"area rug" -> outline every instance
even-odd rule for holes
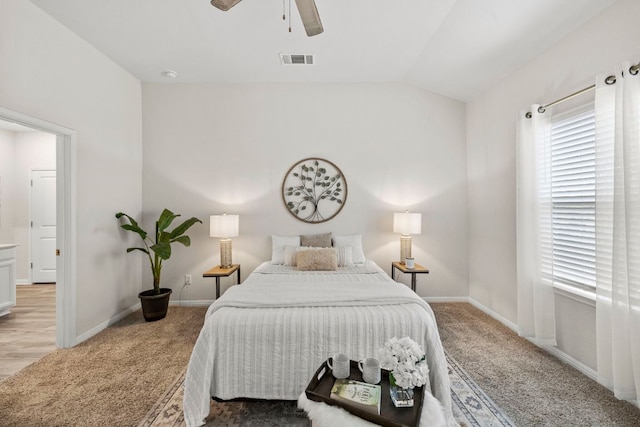
[[[206,421],[206,427],[232,427],[249,426],[253,427],[290,426],[310,426],[310,422],[304,411],[298,409],[296,401],[252,401],[220,402],[212,401],[210,414]],[[515,426],[512,422],[482,390],[452,357],[447,354],[448,370],[451,381],[451,389],[454,416],[461,426],[470,427],[511,427]],[[185,369],[140,423],[138,427],[185,427],[182,406]]]
[[[471,378],[463,368],[452,357],[445,353],[448,365],[448,370],[451,383],[451,392],[453,404],[453,411],[455,419],[462,425],[472,427],[476,426],[481,427],[497,426],[511,427],[516,425],[502,411]]]

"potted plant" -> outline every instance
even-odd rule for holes
[[[127,247],[127,253],[138,250],[147,254],[152,272],[153,278],[153,289],[144,291],[138,294],[141,301],[143,315],[146,321],[160,320],[166,316],[170,295],[173,289],[160,287],[160,280],[163,261],[168,260],[172,254],[171,247],[172,243],[178,242],[188,247],[191,243],[189,236],[185,235],[186,231],[197,222],[202,223],[198,218],[193,217],[185,221],[170,231],[166,230],[178,215],[165,208],[156,222],[155,241],[151,238],[147,232],[141,228],[135,220],[127,214],[119,212],[115,215],[117,219],[124,217],[128,220],[128,223],[121,224],[121,228],[139,235],[145,247]]]

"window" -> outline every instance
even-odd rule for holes
[[[553,282],[595,291],[596,277],[595,200],[595,113],[593,104],[552,118],[551,131],[551,254],[545,267],[551,270]]]

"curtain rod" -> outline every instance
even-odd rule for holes
[[[594,84],[590,86],[573,93],[562,98],[541,106],[537,109],[539,113],[544,113],[546,109],[553,106],[595,89],[596,85]],[[637,75],[640,69],[640,63],[634,65],[629,68],[629,72],[633,75]],[[605,80],[606,85],[611,85],[616,83],[616,77],[613,75],[609,75]],[[532,116],[531,112],[527,112],[525,116],[527,118],[531,118]]]

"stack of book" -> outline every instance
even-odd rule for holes
[[[349,405],[380,416],[381,389],[381,385],[375,385],[359,381],[347,379],[337,379],[334,384],[331,390],[331,398]]]

